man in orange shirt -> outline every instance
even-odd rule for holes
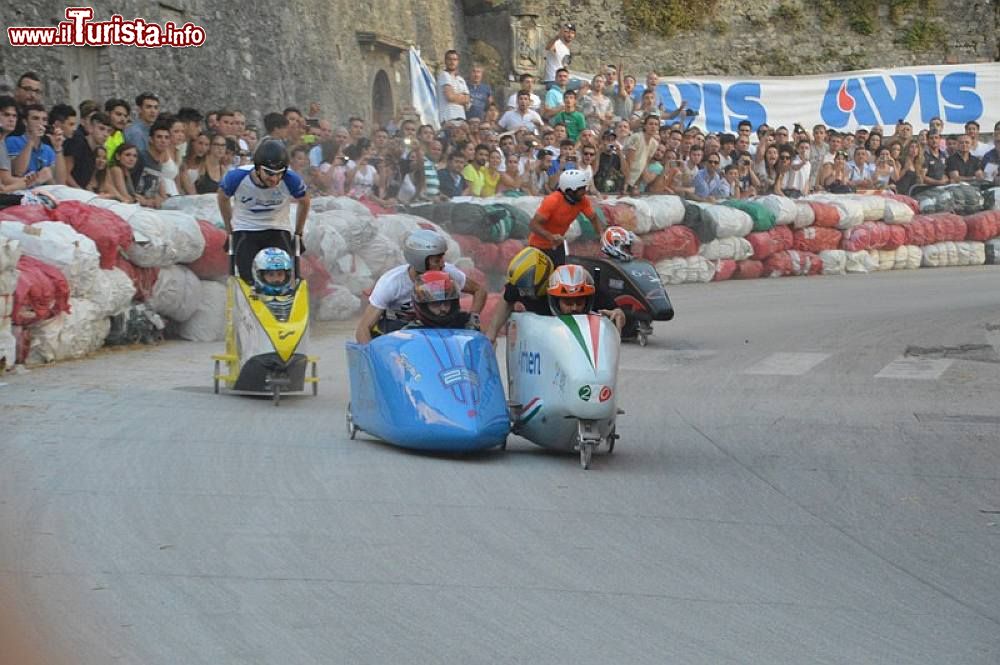
[[[556,191],[546,196],[530,222],[529,246],[538,248],[551,258],[555,267],[565,264],[566,256],[564,237],[572,222],[582,213],[589,219],[599,237],[604,233],[604,227],[586,195],[587,184],[590,177],[588,172],[576,169],[570,169],[561,173]]]

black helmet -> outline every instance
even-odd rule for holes
[[[283,142],[275,139],[268,139],[259,145],[254,152],[254,168],[260,168],[262,167],[268,170],[277,173],[288,169],[289,161],[289,154]]]

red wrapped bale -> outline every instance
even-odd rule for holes
[[[777,252],[791,249],[794,243],[794,236],[792,230],[786,225],[779,225],[768,231],[750,233],[747,237],[754,251],[753,258],[759,260],[763,260]]]
[[[713,277],[713,281],[726,281],[733,277],[737,268],[737,262],[732,259],[722,259],[716,262],[716,271]]]
[[[636,211],[634,207],[626,204],[616,205],[612,205],[602,202],[599,206],[604,214],[609,226],[620,226],[634,232],[638,226]]]
[[[70,312],[69,297],[70,290],[66,278],[58,268],[31,256],[22,255],[17,263],[18,279],[14,295],[11,320],[14,325],[23,326],[52,318],[61,312]]]
[[[967,232],[966,239],[971,241],[984,242],[996,237],[1000,237],[1000,210],[989,210],[980,212],[964,217],[967,228]]]
[[[500,247],[498,244],[482,242],[475,249],[471,257],[477,267],[488,273],[497,273],[506,270],[506,263],[499,267],[502,263],[500,251]]]
[[[808,202],[814,213],[814,226],[818,226],[832,228],[836,228],[840,223],[840,213],[837,207],[831,204],[812,201]]]
[[[753,259],[744,260],[736,262],[735,270],[732,276],[733,279],[756,279],[761,277],[764,272],[764,265],[762,261]]]
[[[764,274],[771,277],[782,276],[799,276],[820,274],[822,270],[822,261],[818,255],[809,252],[794,250],[788,250],[773,254],[764,261]]]
[[[841,231],[833,228],[812,226],[794,231],[794,241],[793,246],[795,250],[817,253],[826,250],[837,249],[843,237]]]
[[[323,264],[320,258],[314,255],[302,255],[299,262],[302,277],[307,282],[311,299],[317,300],[332,293],[332,277],[329,272]]]
[[[77,201],[66,201],[61,203],[51,212],[53,221],[63,222],[79,233],[93,240],[100,255],[100,268],[107,270],[113,268],[120,250],[126,251],[133,243],[133,234],[131,226],[118,215],[110,210],[93,206]]]
[[[471,280],[481,285],[486,285],[487,281],[487,278],[485,273],[477,267],[471,266],[472,267],[460,268],[460,269],[469,281]]]
[[[141,302],[146,301],[151,295],[154,287],[159,276],[159,268],[154,267],[146,268],[136,266],[122,256],[118,256],[116,260],[115,266],[125,272],[132,280],[136,290],[135,300]]]
[[[205,248],[201,256],[195,261],[186,265],[201,279],[208,280],[221,278],[229,275],[229,256],[225,249],[227,237],[225,231],[204,220],[197,220],[202,234],[205,240]]]
[[[885,190],[881,192],[882,196],[904,203],[906,205],[916,214],[920,214],[919,204],[916,200],[908,196],[894,193]]]
[[[601,248],[601,242],[598,240],[578,240],[570,244],[569,251],[570,255],[596,258],[600,258],[605,256]]]
[[[452,238],[457,242],[460,248],[462,256],[473,257],[476,250],[482,242],[479,238],[471,235],[461,234],[452,234]]]
[[[17,205],[4,208],[0,211],[0,219],[7,220],[19,221],[25,224],[31,224],[44,221],[53,221],[54,218],[50,216],[51,211],[43,205]]]
[[[697,255],[701,246],[695,233],[690,228],[680,225],[675,225],[642,236],[643,248],[643,257],[647,260],[655,263],[668,258],[677,258]]]
[[[888,225],[882,222],[866,221],[850,229],[846,230],[842,244],[842,249],[852,252],[871,249],[885,249],[893,240],[893,235]],[[905,241],[905,231],[903,239]]]
[[[524,249],[526,245],[524,241],[515,239],[507,239],[499,244],[499,252],[497,258],[496,271],[505,273],[510,262],[518,253]]]

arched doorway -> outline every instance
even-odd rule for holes
[[[384,126],[392,120],[394,115],[394,107],[391,87],[389,82],[389,78],[384,70],[379,70],[374,79],[372,91],[372,117],[373,123],[377,126]]]

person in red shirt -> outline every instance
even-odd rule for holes
[[[556,267],[566,263],[566,254],[564,237],[571,224],[581,213],[588,218],[599,236],[604,233],[604,227],[585,192],[590,176],[588,172],[576,169],[569,169],[561,173],[556,191],[546,196],[530,222],[529,246],[537,248],[550,257]]]

